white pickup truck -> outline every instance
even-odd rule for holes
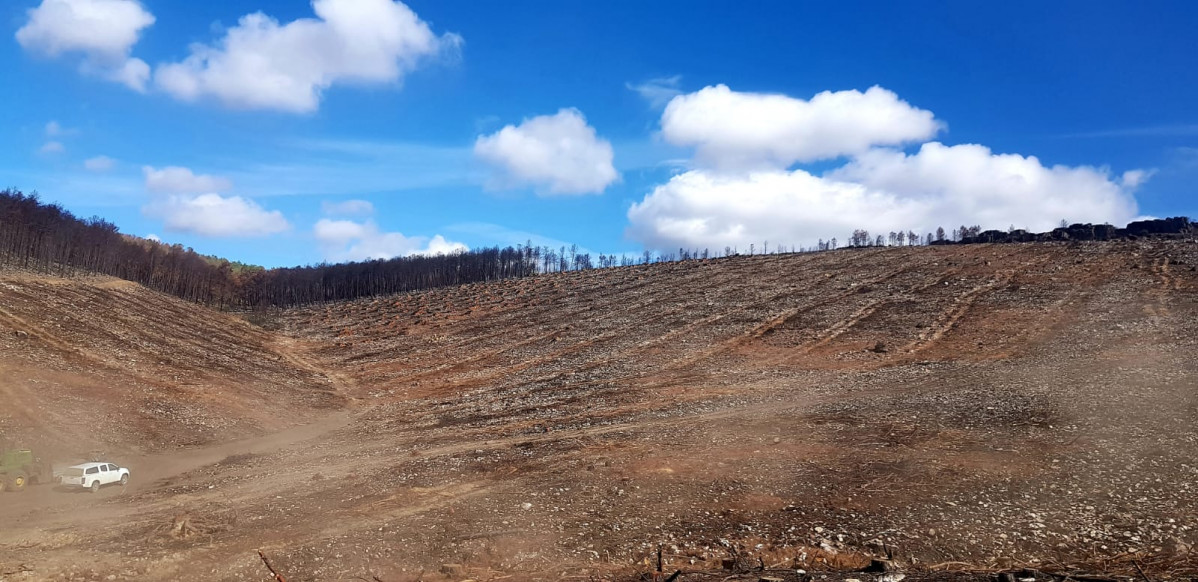
[[[62,471],[58,476],[58,483],[63,486],[70,487],[77,487],[88,489],[95,494],[102,486],[116,483],[126,485],[130,477],[129,470],[111,463],[97,462],[91,462],[70,467]]]

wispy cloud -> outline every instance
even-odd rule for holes
[[[65,152],[65,148],[64,144],[58,141],[48,141],[41,146],[38,151],[39,153],[48,155],[53,154],[59,154]]]
[[[1174,124],[1129,128],[1113,129],[1067,134],[1061,137],[1080,138],[1108,138],[1131,137],[1175,137],[1198,136],[1198,124]]]
[[[1188,147],[1185,146],[1174,149],[1174,156],[1176,163],[1182,167],[1189,168],[1198,168],[1198,147]]]
[[[486,178],[474,161],[469,146],[455,147],[400,142],[344,139],[300,139],[281,142],[273,155],[261,156],[260,162],[223,172],[236,181],[242,191],[255,196],[303,195],[358,196],[375,193],[481,185]]]
[[[667,143],[660,139],[651,138],[618,142],[612,143],[616,153],[615,160],[615,167],[622,172],[627,172],[639,170],[654,170],[664,168],[688,168],[691,164],[688,149]]]
[[[224,177],[205,174],[195,174],[190,168],[177,166],[170,166],[160,169],[144,165],[143,170],[147,190],[157,193],[180,194],[199,194],[213,192],[222,192],[232,189],[233,185],[232,181]]]
[[[115,167],[117,161],[105,155],[99,155],[85,160],[83,164],[84,168],[90,171],[97,172],[102,172],[110,170]]]
[[[321,208],[322,214],[329,216],[368,216],[374,214],[374,208],[372,203],[365,200],[354,199],[337,202],[322,201]]]
[[[78,134],[78,130],[74,128],[63,127],[57,120],[51,120],[46,124],[44,129],[45,135],[49,138],[54,138],[74,135]]]
[[[138,174],[116,172],[96,173],[77,166],[77,170],[58,168],[51,171],[30,171],[24,168],[0,167],[0,172],[15,186],[38,191],[57,202],[73,207],[85,207],[89,208],[130,206],[138,204],[144,199],[143,178]]]
[[[74,135],[79,132],[75,129],[65,127],[55,120],[51,120],[44,126],[44,133],[47,139],[45,143],[38,149],[38,153],[45,155],[61,154],[65,152],[66,148],[62,140],[66,137]]]
[[[682,94],[679,86],[681,79],[680,74],[675,76],[654,78],[640,83],[625,83],[626,88],[637,93],[655,108],[663,107],[673,98]]]
[[[469,153],[469,145],[457,147],[428,145],[410,142],[343,138],[333,138],[321,139],[301,138],[282,141],[280,145],[294,149],[315,152],[329,152],[367,158],[383,158],[399,156],[415,156],[423,158],[432,155],[463,152]]]

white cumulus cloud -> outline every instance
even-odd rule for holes
[[[163,220],[166,230],[212,237],[260,237],[285,231],[291,227],[280,211],[266,210],[254,201],[238,196],[224,196],[214,193],[196,195],[174,194],[154,200],[142,210],[148,215]]]
[[[85,169],[96,172],[103,172],[111,169],[115,166],[116,161],[108,156],[100,155],[88,159],[84,161],[84,165]]]
[[[706,248],[719,251],[728,245],[747,252],[750,244],[802,244],[822,238],[842,237],[853,229],[870,226],[859,221],[866,209],[880,221],[906,225],[923,212],[897,202],[894,198],[855,184],[823,180],[802,170],[789,171],[775,170],[746,174],[725,174],[702,170],[693,170],[673,177],[628,210],[629,236],[651,249]]]
[[[872,150],[854,159],[846,165],[827,174],[828,179],[859,183],[870,189],[888,193],[900,199],[931,204],[933,212],[921,223],[927,229],[935,220],[944,225],[978,224],[990,228],[1002,228],[1011,224],[1037,231],[1049,230],[1065,219],[1072,222],[1125,223],[1137,214],[1133,188],[1105,169],[1086,166],[1044,166],[1036,157],[1013,154],[996,154],[984,146],[972,144],[948,146],[932,141],[922,145],[917,153],[909,154],[889,149]]]
[[[423,60],[457,49],[462,39],[453,33],[439,36],[405,4],[390,0],[314,0],[311,4],[317,18],[302,18],[283,24],[261,12],[245,15],[214,44],[193,43],[188,57],[180,62],[160,65],[154,73],[155,85],[185,102],[211,96],[229,107],[248,109],[270,109],[301,113],[317,110],[322,91],[338,83],[397,83]]]
[[[156,195],[142,208],[145,215],[163,220],[166,231],[188,233],[211,237],[259,237],[283,232],[291,228],[289,223],[280,211],[266,209],[253,200],[237,196],[223,196],[218,193],[231,189],[233,185],[227,178],[203,174],[197,175],[187,167],[171,166],[160,169],[144,165],[143,170],[147,190]]]
[[[1036,231],[1053,229],[1060,221],[1122,224],[1138,216],[1134,191],[1152,175],[1151,170],[1130,170],[1119,175],[1101,167],[1046,165],[1034,156],[999,153],[979,144],[948,145],[926,140],[941,127],[930,112],[913,108],[885,89],[820,94],[807,102],[780,95],[737,95],[720,86],[673,99],[662,116],[663,135],[676,143],[695,146],[698,159],[691,170],[671,178],[629,208],[628,236],[654,249],[738,247],[742,251],[752,244],[811,246],[820,239],[845,238],[855,229],[865,229],[876,235],[902,230],[925,233],[936,228],[979,225],[987,229],[1004,229],[1011,225]],[[845,156],[843,164],[821,173],[789,167],[797,162],[832,159]],[[893,147],[916,141],[927,141],[912,153]],[[772,130],[767,119],[779,121]]]
[[[818,239],[845,238],[855,229],[863,228],[877,235],[899,230],[925,233],[943,225],[947,230],[963,225],[1002,229],[1010,225],[1040,231],[1053,229],[1060,220],[1122,224],[1136,217],[1136,204],[1131,190],[1103,169],[1088,167],[1043,166],[1035,157],[995,154],[985,147],[974,145],[946,146],[936,142],[924,144],[916,155],[887,149],[869,151],[840,168],[819,176],[801,169],[732,173],[699,169],[676,176],[629,209],[629,236],[654,249],[738,247],[742,252],[751,244],[813,245]]]
[[[397,232],[383,232],[372,219],[361,222],[349,220],[335,220],[326,218],[318,221],[314,227],[314,234],[319,242],[326,260],[342,262],[392,258],[416,255],[429,255],[448,254],[469,250],[466,245],[446,240],[442,235],[436,235],[430,238],[418,236],[409,237]]]
[[[610,142],[599,137],[580,111],[571,108],[561,110],[554,115],[545,115],[526,119],[519,125],[507,125],[496,133],[478,137],[474,147],[475,155],[481,160],[497,168],[501,174],[491,184],[497,188],[532,184],[541,194],[558,195],[600,193],[620,177],[613,165],[614,152]]]
[[[178,194],[191,194],[221,192],[232,189],[232,182],[228,179],[223,177],[203,174],[198,176],[190,168],[175,166],[170,166],[160,169],[144,165],[143,170],[147,190],[155,193]]]
[[[136,0],[43,0],[38,6],[28,10],[28,21],[16,32],[16,39],[25,49],[52,57],[70,53],[81,53],[84,59],[80,66],[81,70],[119,82],[142,92],[149,77],[149,67],[144,61],[130,57],[130,52],[139,39],[141,32],[155,22],[155,17]]]
[[[726,169],[785,168],[795,163],[830,159],[863,152],[874,146],[920,142],[932,138],[942,127],[931,112],[913,107],[888,90],[875,86],[863,92],[852,90],[819,93],[808,101],[778,94],[736,92],[721,84],[672,98],[661,117],[662,136],[672,144],[696,148],[696,161],[703,165]]]

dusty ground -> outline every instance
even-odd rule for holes
[[[441,580],[634,578],[651,570],[661,546],[665,572],[692,571],[683,580],[796,578],[795,569],[839,580],[876,557],[890,554],[912,579],[1025,567],[1047,572],[1083,571],[1167,579],[1198,574],[1190,552],[1198,537],[1198,350],[1198,243],[1122,242],[851,250],[805,255],[750,257],[564,274],[288,311],[258,328],[141,290],[0,278],[0,316],[38,330],[28,338],[2,339],[0,390],[37,394],[37,411],[0,410],[0,427],[32,434],[59,430],[79,391],[119,412],[128,387],[159,384],[196,396],[164,379],[183,363],[204,379],[213,423],[229,414],[244,429],[227,435],[173,425],[148,412],[109,445],[134,472],[135,484],[93,496],[40,489],[0,498],[0,579],[268,580],[255,549],[262,548],[289,580]],[[138,362],[158,362],[152,374],[122,363],[110,346],[139,342]],[[204,363],[206,352],[229,354],[230,366],[209,371]],[[267,420],[277,416],[311,423],[280,433]],[[56,351],[94,354],[108,366],[52,356]],[[88,341],[113,326],[130,332],[113,341]],[[34,391],[19,378],[63,377]],[[95,322],[52,325],[40,313]],[[131,305],[106,314],[91,305]]]
[[[0,403],[0,434],[18,444],[35,445],[46,456],[69,462],[94,451],[103,454],[143,454],[252,436],[315,420],[343,406],[345,398],[332,389],[333,379],[292,356],[291,340],[262,330],[238,318],[186,303],[126,281],[104,277],[67,280],[0,270]]]

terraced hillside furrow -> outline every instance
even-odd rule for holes
[[[129,466],[154,478],[130,490],[42,500],[30,507],[0,506],[0,568],[33,567],[30,579],[264,580],[260,547],[289,580],[645,580],[660,548],[665,572],[683,570],[678,580],[755,580],[807,570],[834,582],[873,575],[853,571],[889,553],[912,581],[970,577],[1001,568],[1172,581],[1198,575],[1198,360],[1198,243],[1146,240],[1077,244],[1053,243],[854,249],[808,254],[742,257],[564,273],[255,314],[265,329],[133,288],[11,280],[0,291],[0,325],[27,330],[27,337],[4,336],[0,375],[15,369],[29,381],[5,383],[8,419],[47,418],[59,425],[83,407],[120,415],[130,401],[149,411],[138,438],[164,444],[165,455],[134,456]],[[180,450],[170,444],[215,437],[166,420],[176,411],[251,431],[281,417],[312,423],[251,439]],[[353,405],[326,415],[312,411],[335,400],[328,386]]]
[[[722,266],[734,261],[628,268],[606,273],[607,285],[597,285],[595,273],[569,274],[493,284],[486,296],[539,296],[535,304],[513,303],[508,309],[474,306],[461,296],[475,290],[463,288],[351,303],[332,308],[293,311],[287,318],[291,325],[303,326],[329,341],[320,354],[327,366],[346,369],[365,385],[385,385],[390,393],[416,396],[482,389],[494,395],[507,392],[577,394],[596,386],[626,385],[625,380],[687,370],[762,343],[771,348],[791,346],[798,354],[829,344],[897,296],[951,295],[938,287],[956,267],[925,268],[948,259],[932,254],[910,254],[913,262],[893,266],[900,250],[745,258],[762,276],[750,277]],[[426,304],[459,306],[433,325],[418,318],[400,328],[403,315],[421,312]],[[937,324],[942,312],[932,307],[927,321],[913,321],[910,329]],[[654,287],[645,274],[652,269],[656,280],[668,282],[669,289]],[[1001,246],[992,251],[996,257],[1019,252]],[[856,347],[864,350],[885,338],[872,338]],[[891,338],[896,346],[910,342]],[[554,406],[557,415],[568,409]]]
[[[1163,346],[1123,336],[1117,320],[1166,314],[1158,299],[1193,310],[1193,294],[1175,293],[1195,279],[1191,268],[1179,279],[1163,276],[1165,264],[1193,265],[1194,246],[1184,243],[1119,243],[1076,245],[1018,245],[856,250],[808,255],[752,257],[563,274],[286,312],[284,330],[316,342],[315,360],[353,376],[363,398],[378,404],[362,417],[361,454],[398,439],[419,450],[455,442],[482,443],[535,438],[571,446],[538,462],[556,467],[596,447],[619,457],[638,456],[664,472],[643,475],[656,493],[640,497],[662,501],[722,491],[731,475],[753,475],[733,488],[751,500],[732,504],[760,517],[785,500],[822,498],[824,507],[855,507],[869,515],[874,532],[911,518],[996,480],[1039,491],[1045,477],[1061,468],[1048,458],[1069,456],[1095,417],[1076,416],[1069,405],[1077,390],[1107,390],[1111,380],[1084,362],[1113,345],[1132,342],[1162,355],[1153,369],[1171,369],[1169,385],[1194,373],[1192,363],[1175,359],[1185,338]],[[1031,549],[1041,533],[980,541],[978,529],[939,534],[926,543],[954,545],[949,555],[1003,557],[1005,547]],[[1186,337],[1194,323],[1171,312],[1168,320],[1151,320]],[[635,537],[613,534],[607,552],[636,545]],[[778,435],[777,450],[733,443],[763,441],[762,435]],[[671,531],[695,527],[693,515],[706,505],[685,505],[692,518]],[[616,510],[604,520],[637,523],[633,515]],[[1058,385],[1057,369],[1074,374],[1068,389]],[[1162,388],[1149,402],[1184,397]],[[634,445],[641,437],[657,445]]]
[[[296,424],[342,404],[324,375],[296,367],[277,347],[278,338],[237,318],[208,310],[124,281],[108,279],[63,279],[0,273],[0,396],[6,405],[0,412],[0,424],[4,437],[19,444],[38,444],[38,452],[80,456],[92,450],[158,450],[179,445],[221,441]]]

